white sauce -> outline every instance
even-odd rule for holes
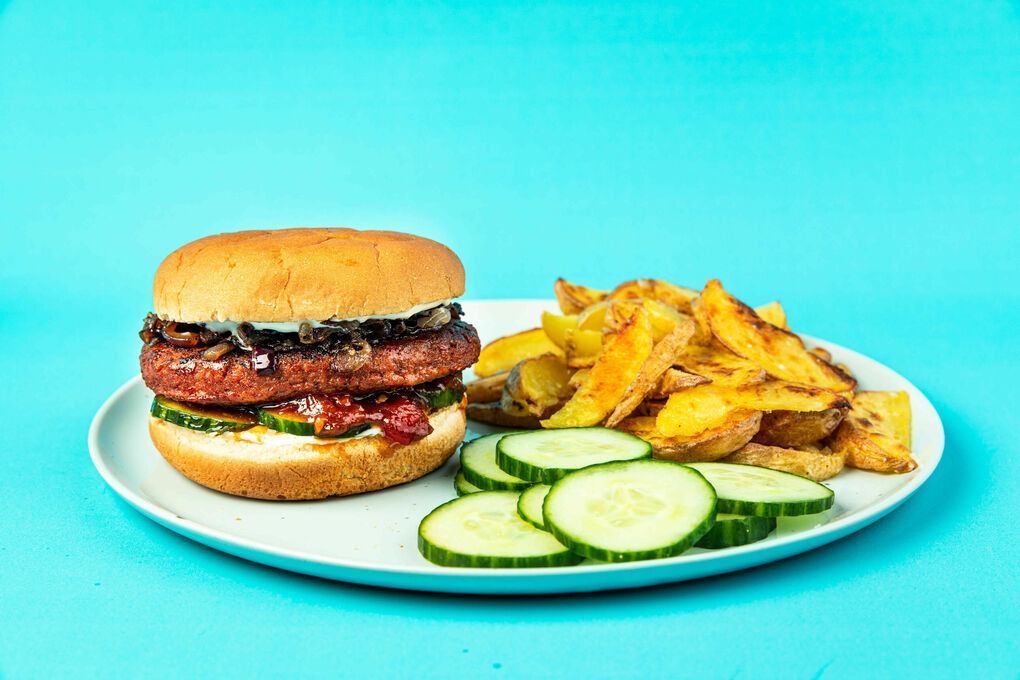
[[[356,317],[345,319],[329,319],[330,322],[348,321],[361,322],[377,319],[405,319],[426,310],[450,304],[453,298],[417,305],[406,311],[391,314]],[[330,325],[318,320],[309,320],[305,321],[277,322],[247,322],[254,328],[258,330],[270,330],[285,333],[297,333],[302,323],[309,323],[314,328],[331,327]],[[208,321],[198,322],[212,331],[218,333],[234,333],[240,322],[227,320],[228,321]]]
[[[239,440],[259,444],[266,443],[270,440],[274,443],[287,444],[295,446],[305,444],[329,445],[348,440],[381,435],[382,431],[379,427],[373,426],[351,437],[341,438],[322,438],[311,436],[304,436],[272,431],[262,427],[251,428],[256,431],[247,430],[231,433]]]

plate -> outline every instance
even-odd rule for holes
[[[510,594],[579,592],[639,587],[698,578],[749,568],[795,555],[835,541],[883,517],[916,491],[934,471],[943,452],[944,436],[941,421],[928,399],[902,376],[872,359],[834,344],[804,336],[806,343],[829,349],[835,361],[846,364],[858,378],[863,389],[906,390],[913,406],[914,456],[920,467],[905,475],[886,475],[848,469],[826,484],[835,491],[835,506],[824,514],[800,518],[781,518],[777,531],[759,543],[716,551],[694,549],[674,558],[618,564],[583,564],[576,567],[513,569],[442,568],[423,560],[416,547],[416,530],[421,519],[436,506],[454,497],[453,478],[458,464],[456,455],[442,468],[414,482],[368,494],[316,501],[276,502],[234,497],[210,490],[186,479],[162,459],[149,440],[146,416],[153,396],[137,375],[115,392],[95,415],[88,438],[92,462],[109,486],[138,511],[173,531],[211,547],[262,564],[329,579],[401,589],[464,593]],[[477,327],[483,342],[535,325],[543,309],[556,310],[553,301],[531,300],[463,301],[466,318]],[[496,430],[470,421],[468,438]]]

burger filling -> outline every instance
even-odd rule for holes
[[[404,445],[430,435],[429,412],[461,402],[464,390],[459,372],[476,361],[480,347],[475,329],[461,320],[460,304],[450,303],[419,311],[405,318],[374,318],[299,324],[297,332],[264,328],[242,323],[229,330],[214,330],[201,324],[176,323],[149,314],[140,335],[145,343],[140,356],[143,380],[158,395],[152,406],[152,416],[183,426],[213,434],[267,427],[271,431],[329,439],[378,434]]]

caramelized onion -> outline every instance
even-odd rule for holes
[[[356,338],[346,345],[342,347],[333,355],[332,364],[333,369],[340,373],[354,372],[360,368],[367,362],[371,355],[371,345],[366,341],[360,338]]]
[[[252,347],[252,365],[258,375],[266,375],[274,373],[276,366],[275,357],[275,353],[272,349],[260,346]]]
[[[200,334],[196,332],[186,331],[177,331],[177,322],[168,322],[161,327],[160,331],[165,340],[172,345],[182,347],[196,347],[200,341]]]
[[[202,356],[203,359],[211,361],[216,361],[236,348],[234,344],[230,342],[222,342],[203,351]]]

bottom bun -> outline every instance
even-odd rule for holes
[[[462,402],[436,411],[428,417],[434,431],[426,437],[406,445],[399,444],[382,436],[329,440],[276,433],[260,427],[246,432],[212,435],[178,426],[149,416],[149,432],[155,447],[169,463],[185,476],[202,485],[229,494],[269,500],[304,500],[354,494],[381,489],[416,479],[436,469],[448,459],[464,438],[466,423]]]

